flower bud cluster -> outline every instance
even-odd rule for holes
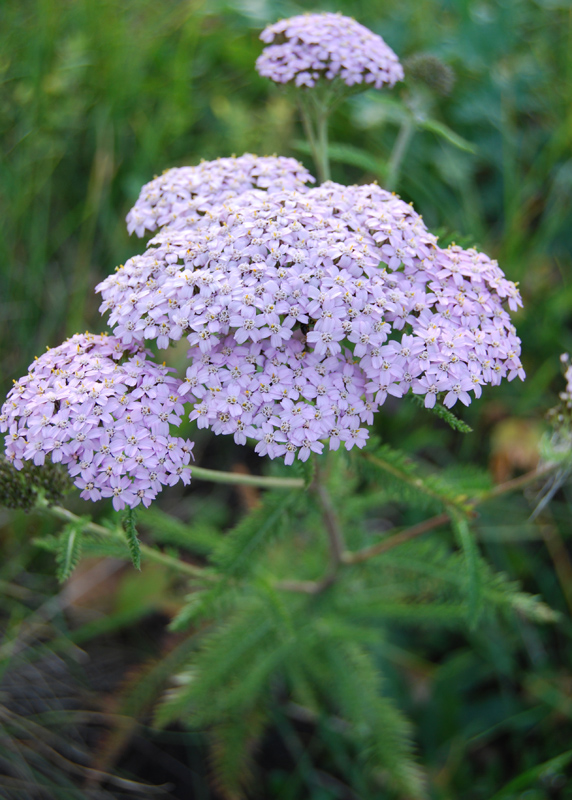
[[[272,156],[260,157],[250,154],[245,154],[239,157],[220,158],[214,161],[203,161],[198,165],[170,169],[143,186],[136,204],[129,212],[126,219],[129,233],[135,232],[141,238],[146,230],[152,231],[166,225],[176,228],[186,228],[191,226],[213,207],[236,195],[253,188],[263,189],[269,192],[294,189],[303,190],[305,184],[315,180],[301,163],[293,158]]]
[[[85,334],[75,336],[45,353],[32,364],[27,375],[15,383],[0,413],[0,431],[7,432],[6,457],[17,469],[21,469],[25,460],[41,466],[49,453],[52,462],[65,464],[83,498],[93,500],[111,496],[116,510],[140,504],[149,505],[163,485],[172,485],[181,480],[186,484],[190,479],[189,463],[193,444],[169,434],[169,423],[179,424],[184,409],[179,396],[180,381],[168,375],[168,369],[150,362],[139,346],[126,347],[114,337]]]
[[[218,433],[232,434],[239,444],[254,437],[257,452],[291,461],[322,450],[325,439],[331,448],[362,446],[369,435],[364,427],[389,394],[399,398],[409,390],[425,396],[425,405],[432,408],[439,393],[450,408],[459,400],[468,406],[471,392],[480,397],[482,384],[524,376],[520,360],[520,342],[503,303],[514,309],[521,303],[518,291],[492,260],[474,250],[441,249],[412,207],[376,185],[345,187],[331,182],[303,193],[250,191],[239,195],[188,230],[165,229],[154,238],[145,254],[131,259],[98,287],[116,337],[125,344],[154,338],[160,347],[187,336],[191,363],[179,392],[195,403],[190,418]]]
[[[403,78],[403,70],[396,55],[381,37],[350,18],[334,13],[319,13],[295,16],[267,26],[260,36],[262,41],[269,43],[257,60],[256,67],[260,74],[280,84],[293,83],[298,87],[314,87],[321,78],[331,81],[338,78],[350,87],[362,84],[380,89],[384,85],[391,87]]]
[[[65,495],[72,487],[71,481],[66,470],[59,464],[47,463],[40,468],[31,462],[26,462],[21,470],[17,470],[11,462],[4,456],[0,454],[0,505],[10,508],[19,508],[25,511],[31,510],[36,505],[39,490],[50,506],[61,503]]]

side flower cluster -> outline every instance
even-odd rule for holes
[[[513,309],[520,305],[520,295],[495,262],[475,250],[441,249],[412,207],[375,185],[346,187],[331,183],[303,192],[244,192],[189,230],[165,229],[152,240],[146,253],[131,259],[98,287],[117,337],[125,344],[154,338],[160,347],[187,336],[190,364],[180,392],[195,403],[191,418],[244,444],[248,436],[257,440],[256,452],[291,461],[322,450],[326,439],[331,449],[364,445],[373,415],[389,394],[398,397],[410,390],[425,396],[425,406],[433,406],[439,393],[447,406],[470,402],[470,392],[479,397],[482,385],[524,375],[520,361],[520,343],[503,302]]]
[[[335,13],[304,14],[282,20],[265,28],[260,37],[263,42],[269,43],[257,60],[256,67],[260,74],[280,84],[292,83],[298,87],[314,87],[321,78],[331,81],[339,77],[349,88],[362,84],[380,89],[384,85],[391,87],[404,77],[403,70],[396,55],[381,37],[350,18]]]
[[[296,189],[302,191],[305,185],[315,180],[301,163],[293,158],[272,156],[260,157],[250,154],[245,154],[239,157],[220,158],[214,161],[204,161],[197,165],[170,169],[143,186],[136,204],[129,212],[126,219],[129,233],[135,232],[140,238],[144,233],[168,225],[174,228],[189,228],[215,206],[245,191],[255,188],[270,192]]]
[[[117,338],[86,334],[75,336],[45,353],[32,364],[27,375],[16,382],[1,410],[0,431],[7,432],[6,456],[20,470],[25,459],[41,466],[49,453],[52,462],[65,464],[83,498],[93,500],[111,496],[116,510],[141,503],[148,506],[163,486],[189,482],[192,443],[170,435],[169,424],[179,425],[183,408],[179,395],[180,381],[168,375],[168,369],[151,362],[139,346],[125,347]]]

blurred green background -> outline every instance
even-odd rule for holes
[[[432,53],[453,69],[455,81],[448,94],[442,95],[409,76],[391,92],[372,91],[349,100],[332,118],[333,178],[342,183],[385,181],[423,214],[430,229],[496,257],[509,278],[520,282],[525,307],[514,318],[522,341],[527,380],[485,391],[482,400],[463,413],[476,432],[464,438],[426,420],[412,404],[399,404],[378,422],[378,432],[387,440],[438,465],[488,463],[498,481],[534,466],[544,415],[562,388],[559,353],[572,350],[572,8],[569,0],[338,0],[335,5],[268,1],[93,0],[9,0],[0,5],[0,388],[3,397],[34,356],[76,332],[105,330],[93,286],[145,245],[126,234],[124,219],[144,183],[168,167],[245,152],[296,156],[314,169],[303,143],[296,110],[287,97],[254,71],[261,29],[269,22],[304,11],[342,11],[383,36],[402,61],[418,53]],[[531,773],[572,746],[572,568],[568,552],[571,516],[568,494],[558,493],[548,520],[529,525],[527,501],[515,497],[482,520],[483,548],[492,562],[564,614],[563,623],[539,633],[524,621],[509,637],[471,634],[465,638],[433,629],[402,632],[392,689],[415,722],[421,758],[431,775],[434,798],[547,800],[572,797],[565,759]],[[0,522],[5,561],[1,579],[8,587],[24,582],[33,600],[5,595],[4,629],[17,637],[30,609],[54,590],[49,559],[43,561],[29,539],[50,525],[1,511]],[[142,585],[152,599],[133,612],[137,592],[132,575],[125,578],[110,629],[122,639],[92,646],[129,653],[115,669],[119,676],[148,657],[172,610],[168,587],[152,572]],[[302,740],[276,766],[270,741],[263,754],[269,797],[313,799],[366,797],[357,786],[344,788],[326,779],[337,745],[314,747],[314,762]],[[191,504],[212,525],[230,524],[241,501],[221,488],[210,493],[199,486],[188,495],[169,494],[163,504],[187,518]],[[216,797],[208,787],[199,735],[178,733],[164,750],[193,775],[193,797]],[[414,121],[401,169],[388,176],[388,162],[404,121],[394,99],[407,101]],[[230,444],[201,436],[196,450],[221,469],[229,459],[250,460]],[[123,626],[152,612],[144,627],[126,634]],[[291,742],[295,733],[282,731],[280,742]],[[512,789],[509,781],[529,775]],[[400,674],[405,663],[408,683]]]

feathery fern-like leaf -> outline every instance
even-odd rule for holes
[[[482,584],[479,566],[479,556],[475,538],[466,519],[459,515],[453,515],[452,522],[456,537],[462,549],[464,556],[467,587],[468,611],[468,619],[471,627],[475,628],[483,609],[483,601]]]
[[[437,401],[434,406],[428,410],[448,424],[453,429],[465,434],[473,432],[473,430],[469,425],[459,418],[448,409]],[[423,399],[420,395],[410,394],[409,397],[421,407],[426,408]]]
[[[356,455],[358,465],[367,479],[380,481],[380,475],[383,475],[383,487],[385,492],[391,488],[395,494],[395,498],[414,507],[440,509],[447,507],[462,509],[466,498],[459,496],[454,486],[441,475],[435,473],[425,474],[421,466],[408,457],[402,452],[394,449],[386,444],[376,447],[374,444]]]
[[[264,498],[263,505],[251,512],[232,530],[226,535],[214,554],[213,561],[220,571],[228,576],[243,577],[249,574],[257,563],[256,557],[260,551],[281,534],[288,519],[288,513],[298,497],[298,493],[292,492],[287,494],[269,493]]]
[[[414,757],[411,726],[389,698],[383,695],[381,689],[381,677],[375,666],[371,657],[363,648],[352,642],[334,640],[322,643],[326,658],[326,663],[330,680],[323,686],[330,696],[330,702],[339,709],[341,716],[351,724],[351,736],[360,743],[360,751],[371,775],[383,778],[404,797],[414,800],[424,800],[427,796],[422,772]]]
[[[127,508],[122,519],[122,526],[125,532],[128,546],[134,568],[141,570],[141,555],[140,544],[136,527],[136,514],[135,510],[131,508]]]
[[[253,754],[265,726],[266,716],[262,708],[256,707],[247,712],[230,717],[213,727],[210,733],[211,745],[210,757],[213,773],[213,785],[226,800],[244,800],[244,790],[250,786],[253,781]]]
[[[152,505],[139,514],[139,523],[148,528],[154,540],[163,544],[170,544],[200,555],[209,555],[216,546],[220,536],[219,532],[212,526],[201,523],[185,523],[156,507]]]
[[[57,573],[58,582],[63,583],[68,579],[77,565],[81,557],[82,548],[83,530],[86,523],[90,521],[90,517],[82,517],[66,524],[59,535],[56,553]]]

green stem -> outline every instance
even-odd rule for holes
[[[206,573],[204,569],[182,561],[142,543],[140,549],[142,554],[149,561],[160,564],[176,571],[188,577],[196,579],[211,580],[212,576]],[[97,536],[120,541],[127,546],[125,532],[119,527],[112,529],[87,521],[82,527],[83,531]],[[49,506],[45,500],[40,500],[37,507],[57,518],[65,522],[78,522],[81,518],[61,506]]]
[[[201,480],[217,483],[232,485],[242,485],[273,489],[304,489],[304,480],[301,478],[289,478],[271,477],[221,471],[208,469],[191,465],[192,477]]]
[[[389,160],[387,172],[387,178],[385,184],[387,189],[394,190],[397,185],[401,166],[403,160],[415,131],[415,126],[412,119],[405,119],[402,123]]]
[[[321,184],[330,179],[330,169],[328,147],[328,127],[329,109],[327,103],[322,104],[317,101],[311,102],[308,97],[300,97],[299,106],[305,133],[312,152],[319,183]]]
[[[318,154],[320,161],[318,165],[318,173],[321,184],[330,180],[330,168],[328,148],[328,116],[327,112],[323,111],[317,116],[317,126]]]

